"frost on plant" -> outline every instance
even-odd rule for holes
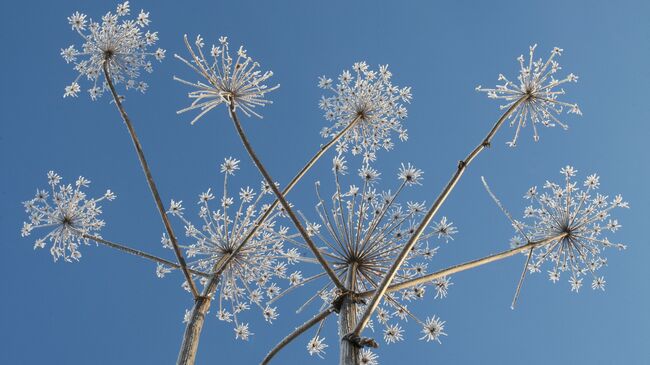
[[[323,89],[331,91],[335,94],[329,97],[323,96],[320,101],[319,106],[325,113],[325,119],[333,125],[322,128],[321,135],[325,138],[334,137],[355,120],[355,125],[346,133],[337,146],[339,153],[345,152],[350,148],[353,155],[363,154],[364,162],[368,163],[375,160],[377,151],[381,149],[391,150],[394,144],[392,134],[395,133],[402,142],[408,139],[407,130],[402,127],[401,121],[407,117],[407,109],[402,103],[410,103],[412,96],[410,87],[399,88],[391,83],[392,74],[388,69],[387,65],[380,66],[378,71],[371,70],[365,62],[358,62],[353,65],[353,73],[346,69],[338,78],[338,82],[334,85],[333,80],[324,76],[320,77],[318,86]]]
[[[399,203],[399,196],[406,188],[421,183],[423,172],[409,164],[402,166],[397,175],[400,182],[394,191],[377,189],[381,173],[366,165],[358,170],[360,185],[351,185],[344,189],[340,180],[349,170],[343,157],[335,157],[333,161],[334,189],[332,195],[322,195],[319,183],[315,184],[318,202],[316,208],[320,221],[307,224],[308,233],[322,242],[322,252],[339,278],[354,276],[353,286],[345,289],[358,293],[375,290],[407,241],[413,234],[425,210],[425,204],[421,202],[409,202],[403,205]],[[386,295],[376,313],[376,320],[385,327],[384,338],[388,344],[403,339],[401,327],[395,322],[407,322],[410,317],[423,328],[428,324],[416,317],[408,308],[408,302],[425,297],[426,288],[425,284]],[[436,223],[419,238],[416,247],[408,257],[406,263],[398,272],[395,282],[416,278],[427,273],[427,264],[435,254],[437,247],[431,248],[427,241],[438,239],[450,240],[458,230],[444,217],[440,222]],[[340,294],[339,290],[329,281],[313,295],[323,300],[323,306],[329,306]],[[437,292],[436,297],[444,297],[451,283],[447,277],[440,282],[430,282]],[[303,284],[325,276],[321,273],[304,279]],[[365,309],[363,304],[358,304],[357,310],[360,317]],[[332,196],[329,202],[323,199]]]
[[[582,285],[584,277],[592,277],[592,288],[604,290],[605,282],[603,277],[597,275],[597,271],[608,263],[603,255],[606,248],[626,249],[624,244],[610,242],[605,234],[616,232],[621,226],[618,220],[611,216],[613,209],[630,207],[619,194],[612,198],[598,192],[600,185],[600,178],[595,174],[589,175],[580,186],[573,179],[578,171],[569,165],[560,170],[565,180],[559,184],[547,181],[543,186],[544,192],[538,192],[536,186],[529,189],[524,197],[533,203],[524,210],[524,218],[528,223],[515,223],[528,240],[533,241],[561,235],[565,236],[536,249],[527,269],[532,273],[541,271],[541,267],[544,262],[550,262],[550,268],[547,272],[550,280],[555,283],[566,273],[572,291],[578,292]],[[518,242],[524,241],[519,237]]]
[[[276,308],[265,303],[275,297],[281,289],[277,279],[290,281],[297,273],[288,274],[288,266],[295,263],[301,259],[296,248],[285,249],[284,244],[286,240],[293,240],[293,236],[287,234],[288,229],[277,226],[276,221],[282,213],[278,210],[270,215],[255,234],[234,257],[223,272],[217,288],[218,304],[217,316],[220,320],[234,324],[236,337],[245,340],[251,335],[248,329],[248,324],[243,324],[239,318],[241,313],[255,306],[260,309],[265,320],[270,323],[279,317]],[[263,186],[262,192],[258,193],[249,187],[241,187],[238,193],[230,195],[229,186],[229,179],[239,168],[237,159],[228,158],[220,165],[223,176],[223,193],[219,199],[210,189],[198,196],[198,221],[196,225],[186,218],[185,209],[181,201],[172,200],[168,213],[177,217],[184,223],[186,236],[193,240],[192,244],[180,246],[185,249],[189,267],[196,270],[210,273],[225,262],[242,243],[269,205],[261,203],[271,190]],[[163,246],[170,248],[167,237],[163,237]],[[218,208],[210,207],[216,199]],[[207,280],[203,278],[201,283],[205,284]]]
[[[81,189],[89,187],[90,181],[82,177],[77,178],[74,186],[70,184],[63,184],[60,176],[51,170],[47,175],[50,190],[37,190],[34,198],[23,203],[25,210],[29,215],[29,222],[24,222],[21,233],[23,237],[28,236],[36,229],[49,229],[48,233],[35,241],[34,248],[44,248],[48,242],[52,244],[50,251],[55,261],[62,258],[67,262],[77,261],[82,257],[79,248],[81,244],[89,245],[89,239],[84,235],[96,235],[106,223],[98,217],[103,212],[97,203],[105,199],[111,201],[117,196],[108,189],[101,198],[89,199]]]
[[[508,109],[521,100],[523,100],[508,117],[512,126],[516,125],[515,135],[508,145],[514,147],[519,136],[520,129],[530,123],[532,124],[534,140],[538,141],[539,137],[537,128],[541,125],[548,127],[559,125],[566,130],[568,126],[557,118],[564,111],[578,115],[582,115],[578,105],[561,101],[557,99],[566,93],[560,86],[568,82],[577,82],[578,77],[572,73],[561,79],[557,79],[555,75],[561,68],[555,57],[561,55],[563,49],[555,47],[546,61],[539,59],[535,60],[533,54],[537,45],[529,46],[529,58],[527,62],[522,54],[517,59],[520,66],[520,72],[515,83],[501,73],[497,79],[504,83],[497,86],[493,89],[477,86],[475,90],[487,93],[488,98],[504,100],[501,109]]]
[[[165,50],[160,48],[152,52],[150,48],[158,41],[158,32],[144,31],[150,22],[149,13],[142,10],[135,19],[124,19],[130,12],[130,6],[128,1],[118,5],[115,14],[108,12],[101,19],[101,23],[88,19],[86,15],[76,12],[67,18],[71,27],[84,39],[80,50],[73,45],[61,50],[61,55],[67,63],[73,63],[78,75],[72,83],[65,88],[64,97],[70,96],[76,97],[81,90],[79,83],[81,78],[86,78],[93,86],[87,89],[91,99],[96,100],[108,87],[105,82],[98,83],[102,77],[104,63],[107,63],[108,71],[114,83],[124,83],[127,89],[136,89],[144,93],[149,86],[144,82],[138,80],[142,69],[149,73],[153,71],[152,64],[149,59],[151,55],[160,62],[165,56]]]
[[[254,115],[262,119],[262,116],[253,110],[257,106],[262,106],[273,103],[266,98],[266,94],[278,88],[279,84],[268,88],[264,83],[273,75],[272,71],[263,72],[259,69],[260,65],[248,56],[247,52],[241,45],[237,52],[237,57],[234,61],[230,54],[229,44],[225,36],[220,37],[218,46],[212,45],[207,59],[203,51],[205,44],[200,34],[194,42],[195,50],[185,35],[185,42],[190,55],[189,61],[178,55],[174,55],[199,75],[203,81],[189,82],[174,76],[174,79],[194,89],[188,93],[188,97],[193,100],[192,105],[177,112],[181,113],[198,109],[199,113],[191,122],[193,124],[209,111],[223,103],[228,105],[232,102],[235,108],[241,109],[243,113],[249,116]]]

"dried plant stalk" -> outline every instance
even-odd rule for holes
[[[168,218],[147,162],[141,145],[130,119],[124,109],[122,105],[120,97],[117,93],[113,84],[108,68],[108,63],[104,61],[103,68],[104,75],[114,100],[116,106],[123,120],[126,125],[135,148],[144,173],[154,199],[156,205],[164,224],[166,230],[168,234],[178,261],[192,293],[195,299],[199,298],[199,293],[188,269],[186,263],[179,246]]]

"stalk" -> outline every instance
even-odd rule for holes
[[[360,353],[360,347],[343,338],[354,329],[357,323],[357,306],[354,299],[348,294],[343,299],[339,315],[339,327],[340,349],[340,365],[359,365]],[[356,270],[356,264],[350,264],[347,276],[346,285],[350,293],[354,293],[356,280],[355,274]]]
[[[492,139],[505,121],[519,106],[529,98],[527,94],[515,102],[497,121],[481,143],[472,150],[458,165],[457,170],[433,204],[414,233],[406,244],[380,284],[368,306],[353,332],[358,337],[369,321],[372,314],[377,307],[382,297],[393,280],[397,272],[416,243],[437,212],[456,185],[469,165],[485,148],[489,147]]]
[[[277,187],[274,181],[258,157],[247,138],[235,110],[235,102],[230,97],[229,109],[229,113],[241,140],[249,155],[269,186],[273,191],[276,196],[303,238],[319,262],[334,284],[340,289],[344,290],[345,288],[309,236],[291,207]]]
[[[529,242],[528,244],[478,259],[452,266],[448,268],[426,275],[389,286],[386,291],[388,293],[410,288],[419,285],[429,283],[434,280],[443,277],[478,267],[510,257],[522,252],[534,249],[547,244],[551,242],[563,239],[568,234],[564,233],[559,235],[536,241]],[[358,294],[359,297],[369,297],[377,293],[374,291],[367,291]]]
[[[301,325],[288,335],[271,350],[265,357],[261,363],[261,365],[267,365],[277,353],[299,336],[313,326],[326,318],[334,311],[334,307],[330,307],[316,315],[311,319]]]
[[[187,266],[173,231],[160,197],[158,191],[147,162],[141,145],[130,119],[124,109],[119,96],[116,91],[108,70],[108,62],[103,62],[103,72],[114,100],[116,106],[127,128],[135,148],[142,168],[157,207],[164,224],[166,230],[168,234],[181,269],[190,287],[190,289],[195,299],[199,298],[199,294]]]

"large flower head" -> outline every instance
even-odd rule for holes
[[[325,118],[334,125],[322,128],[321,135],[325,138],[332,138],[354,122],[354,126],[343,136],[337,148],[340,153],[350,148],[353,155],[362,154],[366,163],[374,161],[376,157],[376,152],[382,148],[388,150],[392,149],[394,144],[392,134],[396,133],[401,141],[405,141],[408,137],[406,129],[402,126],[401,121],[407,117],[407,108],[401,103],[410,103],[412,96],[410,87],[399,88],[391,83],[392,74],[388,69],[387,65],[380,66],[378,72],[371,70],[365,62],[358,62],[353,65],[353,73],[346,69],[338,78],[338,83],[334,85],[332,79],[322,76],[318,84],[320,88],[332,91],[335,95],[327,97],[323,96],[320,101],[319,106],[325,113]]]
[[[582,285],[584,276],[591,277],[593,289],[604,289],[605,282],[603,276],[598,276],[597,271],[608,263],[603,256],[604,250],[608,248],[626,249],[624,244],[610,242],[605,234],[616,232],[621,226],[618,220],[611,216],[613,209],[630,207],[618,194],[612,199],[596,191],[600,188],[600,178],[595,174],[589,175],[580,186],[573,179],[577,172],[572,166],[566,166],[560,170],[565,180],[559,184],[547,181],[544,185],[544,192],[538,192],[536,187],[530,188],[524,197],[533,203],[524,210],[524,217],[528,224],[516,222],[518,229],[530,241],[542,240],[548,238],[562,236],[562,237],[536,249],[528,266],[529,272],[540,272],[543,262],[549,262],[551,267],[548,271],[549,279],[554,282],[560,280],[563,273],[567,273],[571,289],[577,292]]]
[[[254,235],[246,243],[225,268],[218,285],[218,309],[217,316],[221,321],[234,322],[236,338],[247,339],[249,334],[247,325],[240,322],[239,315],[252,307],[259,307],[266,321],[271,322],[278,317],[275,307],[268,306],[265,302],[276,296],[281,288],[275,281],[279,279],[290,281],[292,274],[288,274],[288,265],[293,264],[301,259],[297,249],[285,249],[284,242],[294,238],[287,234],[287,229],[276,225],[276,219],[283,213],[279,210],[271,213]],[[236,195],[229,192],[229,176],[233,176],[238,169],[238,160],[227,158],[221,166],[221,171],[224,175],[222,195],[219,200],[210,189],[199,195],[198,206],[199,223],[195,224],[186,218],[182,202],[172,200],[168,213],[180,218],[184,224],[186,236],[195,242],[180,246],[185,249],[188,260],[188,266],[199,271],[211,273],[228,259],[247,237],[260,218],[270,206],[261,202],[270,195],[270,189],[263,189],[262,193],[256,193],[251,187],[242,187]],[[162,245],[172,247],[164,236]],[[218,209],[210,208],[216,198]]]
[[[68,17],[69,25],[84,39],[80,51],[73,45],[61,50],[61,54],[67,63],[71,63],[75,65],[74,69],[79,73],[75,80],[65,88],[64,97],[70,96],[75,97],[81,90],[79,83],[80,78],[84,77],[93,84],[87,91],[93,100],[102,95],[108,87],[105,82],[97,84],[102,77],[104,63],[106,63],[111,78],[114,83],[125,83],[127,89],[134,88],[144,93],[149,86],[144,82],[138,80],[142,69],[148,72],[152,72],[153,68],[149,58],[153,57],[160,61],[165,57],[165,50],[159,48],[152,52],[149,48],[154,46],[158,39],[158,33],[144,30],[150,24],[149,13],[141,10],[136,19],[120,19],[130,14],[129,1],[118,5],[115,14],[108,12],[101,19],[101,23],[91,20],[86,21],[87,15],[76,12]]]
[[[203,49],[205,45],[203,38],[199,35],[194,42],[195,50],[185,35],[184,39],[191,57],[189,61],[178,55],[174,55],[197,73],[204,80],[193,83],[174,76],[174,79],[195,89],[187,94],[193,100],[192,105],[177,112],[181,113],[197,109],[200,113],[191,121],[192,125],[207,112],[222,104],[234,104],[235,109],[239,109],[247,116],[254,115],[262,119],[262,116],[253,110],[257,106],[262,106],[273,103],[266,98],[266,94],[278,88],[279,85],[269,87],[264,84],[273,74],[272,70],[263,72],[259,69],[260,65],[251,58],[242,45],[237,51],[237,58],[233,59],[230,54],[229,44],[226,36],[219,37],[219,45],[212,45],[208,59],[204,54]]]
[[[498,85],[494,89],[477,86],[475,90],[487,93],[488,97],[494,99],[500,99],[504,101],[500,109],[507,109],[517,105],[508,117],[511,126],[517,125],[513,139],[507,143],[511,148],[515,146],[521,129],[529,123],[532,124],[534,140],[538,141],[539,137],[537,128],[540,126],[551,127],[558,125],[567,130],[567,125],[557,118],[563,111],[579,115],[583,115],[577,104],[560,101],[559,97],[565,94],[564,89],[560,86],[569,82],[577,82],[578,77],[572,73],[561,79],[556,78],[556,73],[562,69],[555,58],[560,56],[564,50],[554,47],[549,58],[545,61],[541,59],[534,60],[534,51],[537,45],[529,46],[529,58],[527,62],[522,54],[517,59],[520,66],[520,72],[515,83],[502,74],[497,78],[504,84]]]
[[[341,180],[348,169],[343,157],[335,157],[333,163],[334,181],[332,194],[322,195],[319,182],[316,186],[318,202],[316,209],[320,220],[307,225],[308,233],[322,242],[321,251],[338,277],[346,279],[345,289],[355,294],[371,292],[377,288],[406,243],[412,236],[425,211],[425,204],[418,202],[398,203],[401,193],[408,188],[421,182],[422,171],[409,164],[403,165],[397,174],[399,182],[395,190],[380,191],[377,186],[382,174],[367,165],[359,169],[360,184],[342,187]],[[376,313],[376,320],[385,327],[387,344],[401,340],[401,328],[394,322],[412,319],[423,328],[428,324],[414,316],[407,307],[408,302],[425,297],[426,285],[421,285],[412,288],[386,294]],[[438,239],[448,241],[457,232],[452,223],[443,218],[440,222],[432,224],[430,229],[423,233],[396,276],[395,283],[425,275],[428,263],[436,253],[437,247],[432,247],[426,242]],[[313,296],[323,298],[323,306],[328,306],[338,298],[341,292],[328,280]],[[438,281],[429,283],[439,293],[436,297],[444,298],[451,283],[447,277],[438,285]],[[303,284],[325,277],[323,272],[304,279]],[[357,308],[360,317],[365,307],[360,301]]]
[[[96,235],[106,223],[98,217],[102,211],[98,203],[105,199],[109,201],[115,199],[115,194],[108,189],[101,198],[88,198],[82,189],[89,187],[90,181],[80,176],[73,185],[63,184],[60,176],[51,170],[47,175],[50,190],[37,190],[35,197],[23,203],[25,210],[30,216],[29,222],[24,222],[21,233],[23,237],[28,236],[36,229],[50,229],[46,235],[36,240],[34,248],[44,248],[47,242],[52,244],[50,251],[56,262],[61,258],[67,262],[77,261],[82,257],[79,248],[82,244],[90,244],[87,235]]]

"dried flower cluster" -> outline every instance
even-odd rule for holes
[[[407,109],[402,103],[410,103],[412,96],[410,87],[399,88],[391,83],[392,74],[388,69],[387,65],[380,66],[378,72],[371,70],[365,62],[358,62],[353,65],[353,73],[348,70],[343,71],[338,78],[338,82],[335,86],[332,79],[322,76],[318,84],[320,88],[332,91],[335,95],[328,97],[323,96],[319,104],[320,108],[325,111],[325,118],[334,124],[321,129],[321,135],[325,138],[332,138],[354,121],[355,125],[345,135],[337,146],[339,153],[345,152],[350,148],[353,155],[362,154],[365,163],[375,161],[377,151],[382,148],[389,150],[393,149],[392,132],[396,133],[401,141],[408,140],[407,130],[403,128],[401,121],[407,117]]]
[[[320,193],[320,184],[317,183],[317,195],[319,202],[316,207],[321,222],[308,224],[308,232],[322,241],[325,246],[323,251],[338,277],[354,276],[354,287],[345,289],[360,293],[375,290],[406,242],[411,236],[425,210],[425,204],[420,202],[409,202],[404,206],[397,202],[405,187],[422,183],[422,171],[409,164],[401,167],[397,175],[400,183],[395,192],[376,190],[380,173],[368,166],[363,167],[357,172],[362,180],[361,189],[354,184],[343,190],[340,184],[341,177],[347,173],[348,167],[343,157],[334,157],[333,170],[336,190],[331,197],[331,208],[328,208]],[[425,334],[422,339],[439,341],[439,336],[444,334],[444,323],[435,317],[422,321],[409,311],[406,303],[425,296],[425,284],[384,296],[383,305],[377,310],[376,319],[384,328],[384,338],[387,344],[403,340],[402,328],[392,320],[406,321],[411,318],[421,325]],[[436,238],[448,241],[458,231],[444,216],[432,229],[423,234],[397,276],[396,283],[426,274],[428,261],[434,256],[438,247],[430,247],[427,241]],[[329,305],[340,292],[329,282],[315,293],[324,300],[324,305]],[[436,289],[436,298],[444,298],[451,283],[447,277],[429,283]],[[320,354],[317,347],[311,347],[310,353]],[[366,306],[358,305],[359,316]],[[311,342],[318,342],[318,334]]]
[[[530,223],[516,222],[517,228],[531,241],[539,240],[565,234],[563,238],[555,240],[537,249],[528,266],[529,272],[540,272],[543,262],[549,262],[552,268],[548,271],[549,279],[554,283],[560,280],[561,273],[569,271],[571,290],[577,292],[581,288],[584,276],[592,276],[592,289],[604,289],[605,283],[604,277],[596,275],[596,271],[607,264],[607,259],[602,256],[606,248],[626,249],[625,244],[613,243],[604,235],[608,232],[616,232],[621,226],[618,220],[611,217],[611,211],[617,208],[629,208],[629,204],[618,194],[613,199],[596,192],[600,186],[600,178],[595,174],[589,175],[584,181],[581,189],[573,179],[577,172],[573,167],[567,166],[559,170],[566,180],[561,184],[546,181],[543,187],[546,191],[539,193],[536,186],[529,189],[524,197],[534,203],[525,209],[524,216]],[[522,242],[522,237],[515,237],[515,242]]]
[[[218,319],[227,322],[234,322],[236,337],[245,340],[249,338],[248,324],[241,322],[238,316],[252,306],[259,307],[266,321],[271,323],[278,315],[276,308],[265,304],[265,298],[269,300],[277,296],[282,288],[273,280],[282,279],[294,283],[300,276],[300,271],[288,274],[288,266],[302,260],[296,248],[284,249],[284,243],[288,240],[293,240],[293,236],[287,234],[288,228],[276,227],[276,220],[283,212],[279,210],[272,213],[262,226],[230,262],[223,273],[218,288]],[[228,190],[228,177],[234,175],[239,168],[237,159],[226,158],[221,165],[223,176],[223,193],[217,210],[210,209],[209,203],[216,198],[210,189],[200,195],[198,199],[200,224],[196,225],[192,223],[185,217],[182,201],[172,201],[168,212],[184,222],[186,236],[196,240],[193,244],[184,246],[189,261],[188,265],[193,269],[205,272],[212,272],[227,259],[243,241],[263,213],[269,208],[269,204],[262,204],[263,199],[270,193],[270,188],[263,184],[261,193],[257,194],[251,187],[240,188],[238,197],[231,196]],[[167,238],[163,236],[163,246],[171,248]],[[160,276],[169,268],[159,267],[157,272]]]
[[[103,83],[98,86],[105,62],[114,83],[126,83],[126,89],[134,88],[144,93],[149,86],[144,82],[138,80],[142,68],[148,72],[153,72],[153,67],[148,59],[151,55],[161,62],[165,55],[165,50],[160,48],[153,52],[148,51],[158,40],[158,32],[143,31],[150,24],[149,13],[141,10],[136,19],[119,19],[130,14],[129,1],[118,5],[115,14],[109,12],[102,16],[101,23],[93,21],[84,14],[76,12],[67,18],[72,29],[84,39],[80,51],[73,45],[61,50],[61,55],[67,63],[74,63],[74,69],[79,73],[75,80],[65,88],[64,97],[70,96],[76,97],[81,90],[78,79],[85,77],[92,83],[92,87],[87,90],[92,100],[96,100],[108,87]]]
[[[486,89],[479,85],[475,90],[487,93],[489,98],[505,100],[505,104],[501,105],[501,109],[508,109],[520,101],[523,100],[509,116],[511,126],[516,125],[515,135],[507,145],[515,147],[520,131],[529,121],[532,125],[535,141],[539,140],[537,128],[540,124],[546,127],[554,127],[556,124],[567,130],[568,126],[556,117],[565,110],[569,113],[582,115],[578,105],[560,101],[558,97],[565,94],[564,88],[556,89],[561,85],[568,82],[577,82],[579,77],[570,72],[565,78],[558,80],[554,76],[561,68],[559,64],[554,58],[561,55],[563,50],[557,47],[553,49],[549,58],[545,62],[541,59],[535,60],[533,55],[536,45],[529,47],[529,61],[525,62],[524,56],[520,55],[517,59],[520,65],[520,72],[517,78],[518,84],[509,80],[503,74],[499,74],[498,81],[504,81],[504,85],[498,85],[493,89]]]
[[[29,222],[24,222],[21,233],[22,237],[29,236],[34,229],[49,228],[50,230],[46,235],[36,240],[34,248],[44,248],[48,241],[52,244],[50,250],[55,262],[62,258],[67,262],[78,261],[82,256],[78,249],[81,244],[89,244],[89,239],[85,235],[97,234],[106,223],[98,217],[103,212],[97,203],[105,199],[111,201],[117,196],[108,189],[101,198],[93,199],[88,199],[86,195],[81,189],[89,187],[90,181],[80,176],[76,181],[74,187],[70,184],[63,184],[60,176],[51,170],[47,175],[50,191],[38,189],[33,199],[23,202],[26,211],[30,216]]]
[[[261,115],[254,111],[255,106],[263,106],[273,102],[265,98],[266,94],[278,88],[279,84],[269,88],[263,83],[273,76],[273,72],[269,71],[262,73],[259,69],[260,65],[247,55],[246,51],[241,45],[237,52],[237,59],[233,61],[229,51],[229,44],[225,36],[220,37],[218,46],[212,45],[210,52],[210,59],[206,58],[203,52],[204,40],[200,35],[195,39],[196,52],[185,37],[185,42],[191,57],[189,61],[178,55],[174,55],[205,80],[194,83],[175,77],[174,79],[195,89],[187,94],[193,100],[192,105],[177,112],[181,113],[198,109],[200,113],[190,122],[193,124],[210,110],[222,104],[229,105],[233,103],[235,108],[240,110],[248,116],[255,115],[261,119]]]

